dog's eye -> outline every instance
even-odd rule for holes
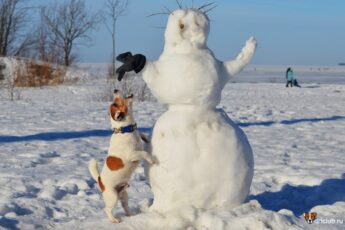
[[[117,107],[119,106],[115,103],[111,104],[115,107]]]

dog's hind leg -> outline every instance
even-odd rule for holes
[[[122,206],[127,216],[131,216],[131,214],[128,204],[128,194],[126,190],[125,189],[123,190],[119,193],[119,195],[121,203]]]
[[[118,195],[116,191],[110,190],[105,190],[103,193],[103,198],[105,203],[105,207],[104,210],[106,213],[111,222],[115,223],[119,223],[119,220],[114,217],[112,213],[113,208],[114,208],[117,203],[118,199]]]

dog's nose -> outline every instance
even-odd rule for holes
[[[116,120],[120,121],[124,119],[125,117],[125,113],[123,112],[121,112],[117,115]]]

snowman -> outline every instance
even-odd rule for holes
[[[232,61],[222,62],[216,59],[213,53],[206,44],[210,28],[210,21],[206,14],[196,9],[178,9],[170,14],[165,33],[165,44],[163,52],[158,60],[154,62],[146,61],[145,55],[125,53],[118,56],[118,60],[124,63],[117,71],[120,80],[128,71],[142,72],[143,79],[159,102],[166,105],[168,109],[157,121],[153,129],[150,152],[158,159],[158,164],[152,166],[149,170],[149,178],[154,198],[151,210],[162,212],[172,211],[187,207],[206,209],[228,210],[244,202],[249,192],[253,174],[253,159],[252,150],[245,134],[227,115],[224,111],[215,107],[220,103],[222,90],[228,81],[248,64],[255,52],[256,42],[254,38],[250,38],[236,59]]]

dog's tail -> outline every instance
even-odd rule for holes
[[[97,181],[99,176],[99,172],[97,166],[97,161],[95,159],[91,159],[93,160],[90,160],[89,165],[89,170],[93,178],[93,179]]]

